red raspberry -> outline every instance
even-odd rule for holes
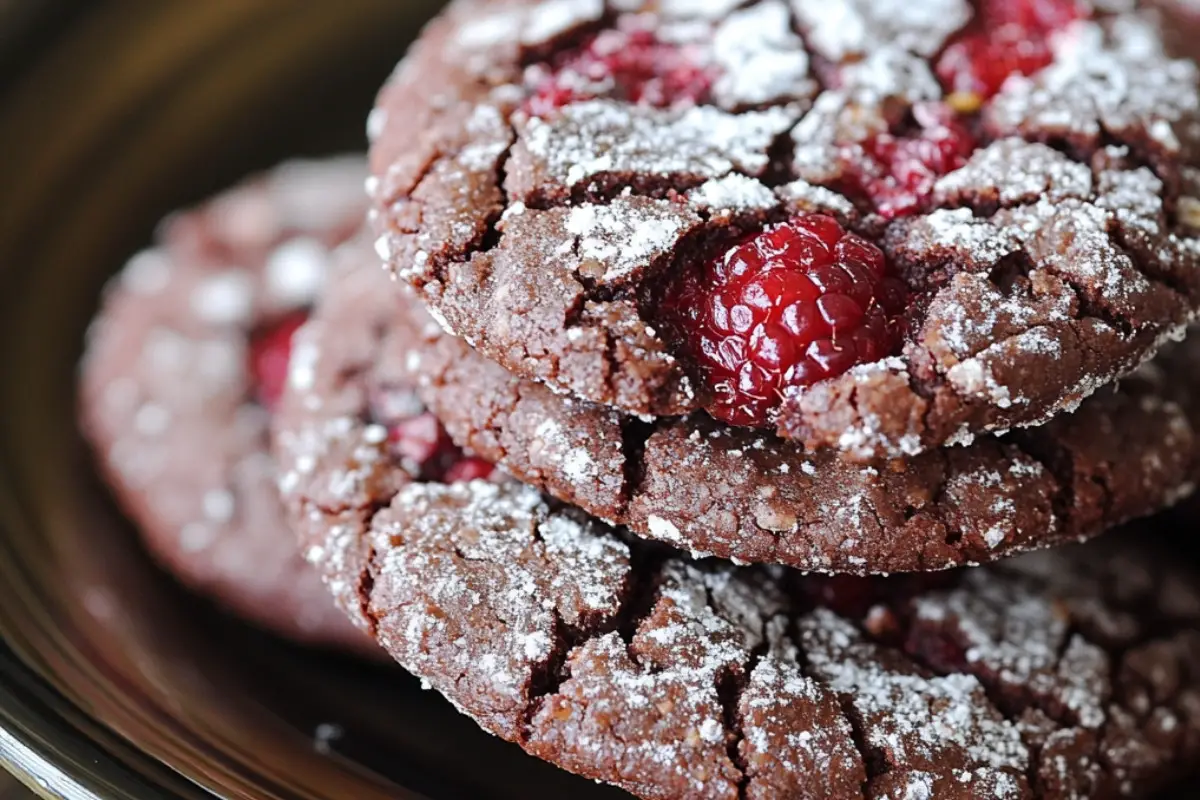
[[[273,410],[281,398],[287,382],[289,361],[291,353],[292,338],[296,330],[307,320],[307,313],[299,312],[288,316],[254,336],[250,344],[248,369],[253,383],[253,391],[259,403],[269,410]]]
[[[876,246],[846,230],[833,218],[816,214],[801,216],[749,236],[719,257],[683,272],[666,286],[661,299],[662,319],[696,361],[716,396],[712,415],[731,424],[760,426],[767,423],[787,387],[802,387],[843,373],[855,365],[875,361],[891,353],[897,341],[897,319],[906,304],[906,289],[897,279],[887,276],[884,255]]]
[[[985,0],[978,11],[975,24],[946,48],[936,64],[936,73],[948,92],[952,93],[956,107],[971,108],[996,94],[1010,74],[1031,75],[1049,65],[1053,59],[1050,40],[1052,34],[1086,15],[1086,8],[1076,0]]]
[[[439,421],[432,413],[424,412],[411,417],[393,422],[388,431],[390,441],[395,452],[402,458],[411,462],[422,470],[446,456],[457,457],[456,448]]]
[[[446,469],[442,479],[446,483],[465,482],[480,479],[487,479],[494,472],[494,466],[490,463],[477,457],[463,457],[453,463]]]
[[[899,135],[888,133],[875,136],[860,147],[845,147],[842,156],[846,162],[846,181],[849,185],[842,187],[847,193],[866,196],[884,219],[892,219],[917,212],[931,192],[938,178],[964,165],[975,148],[974,137],[948,107],[937,103],[921,103],[912,108],[913,119],[918,129],[915,133]]]
[[[415,467],[423,480],[448,483],[488,478],[493,470],[493,465],[482,459],[464,455],[451,439],[439,421],[432,413],[424,412],[393,422],[389,428],[389,439],[395,452]]]
[[[685,106],[702,102],[707,98],[715,77],[712,70],[701,65],[703,59],[694,46],[660,41],[652,30],[627,27],[602,31],[586,42],[577,50],[561,55],[552,65],[533,68],[530,72],[533,94],[526,102],[526,110],[533,116],[546,116],[571,103],[599,97],[613,98],[636,104],[665,108]]]

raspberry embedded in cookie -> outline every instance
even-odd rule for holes
[[[389,441],[394,451],[402,458],[422,468],[427,464],[432,462],[440,455],[454,447],[440,423],[432,413],[422,412],[410,417],[398,420],[390,424],[388,428]]]
[[[487,479],[494,473],[494,465],[483,459],[477,457],[462,456],[444,471],[442,482],[449,484],[453,483]]]
[[[485,479],[491,475],[494,467],[489,462],[464,454],[453,442],[438,419],[431,413],[423,411],[412,416],[392,422],[388,427],[388,437],[393,450],[414,472],[427,481],[449,483]]]
[[[898,340],[897,321],[906,304],[907,290],[899,280],[888,275],[884,255],[878,247],[845,229],[831,217],[815,214],[800,216],[745,238],[729,250],[695,269],[684,270],[664,287],[660,304],[664,322],[695,361],[716,398],[710,413],[732,425],[766,425],[788,387],[802,387],[843,373],[855,365],[874,362],[890,354]]]
[[[947,47],[936,64],[936,72],[956,108],[972,109],[997,93],[1010,75],[1031,75],[1049,65],[1053,59],[1051,40],[1053,34],[1086,15],[1087,9],[1078,0],[986,0],[980,5],[975,24]]]
[[[844,148],[843,158],[847,163],[843,188],[848,194],[865,196],[884,219],[893,219],[917,212],[931,193],[938,178],[964,165],[976,146],[975,139],[967,128],[946,105],[938,103],[919,103],[912,108],[912,118],[916,128],[914,132],[897,135],[888,133],[878,135],[859,146]]]
[[[286,386],[293,335],[307,319],[307,312],[296,312],[257,333],[251,340],[249,354],[249,369],[255,397],[261,405],[270,410],[276,408]]]
[[[704,102],[709,95],[715,77],[712,70],[704,65],[696,47],[685,44],[661,41],[653,30],[642,28],[618,28],[603,31],[587,41],[578,49],[562,55],[551,65],[539,65],[530,68],[526,78],[533,91],[526,103],[526,110],[533,116],[547,116],[570,103],[601,97],[660,108],[678,107]]]

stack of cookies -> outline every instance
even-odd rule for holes
[[[1161,15],[1136,3],[1071,0],[808,0],[605,2],[598,0],[455,0],[409,51],[371,111],[366,201],[355,163],[291,165],[167,223],[157,248],[137,256],[111,289],[83,369],[85,422],[114,485],[161,558],[194,583],[286,634],[357,649],[371,640],[487,730],[562,768],[648,798],[997,798],[1146,796],[1182,777],[1200,756],[1200,586],[1133,529],[1078,544],[1186,498],[1200,474],[1200,344],[1184,338],[1200,307],[1200,86],[1195,65],[1168,52]],[[343,615],[333,619],[291,550],[274,555],[279,571],[220,542],[265,537],[299,545]]]

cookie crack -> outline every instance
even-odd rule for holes
[[[622,466],[622,475],[623,483],[621,497],[622,504],[617,510],[617,516],[623,519],[628,517],[630,505],[634,498],[642,494],[647,468],[645,457],[645,448],[650,439],[663,423],[661,421],[647,422],[633,416],[623,416],[620,420],[621,452],[623,457]]]
[[[510,200],[506,186],[508,171],[508,164],[515,146],[516,138],[516,132],[510,122],[509,127],[512,135],[508,144],[497,159],[493,172],[493,179],[500,196],[500,208],[491,210],[486,219],[486,229],[478,244],[463,261],[467,262],[476,253],[490,253],[500,245],[501,233],[500,227],[504,212],[510,206]]]
[[[863,763],[866,779],[860,789],[864,798],[869,782],[890,771],[890,767],[881,753],[869,743],[867,732],[850,699],[835,691],[829,682],[818,675],[811,669],[804,646],[799,625],[804,608],[811,607],[811,602],[807,603],[793,590],[793,601],[795,605],[787,615],[786,633],[791,642],[794,663],[803,677],[811,681],[836,702],[840,716],[850,730],[850,743]]]
[[[376,576],[378,568],[378,549],[373,545],[369,547],[367,557],[359,579],[358,595],[360,603],[360,613],[368,625],[368,633],[373,638],[377,638],[380,624],[380,616],[376,613],[372,601]],[[371,530],[368,525],[367,530]]]
[[[789,622],[788,630],[795,646],[795,661],[802,675],[817,685],[837,703],[841,716],[850,728],[851,733],[850,740],[863,764],[866,780],[862,788],[865,797],[866,786],[892,770],[885,756],[879,749],[870,743],[868,733],[861,717],[854,707],[850,697],[834,690],[831,684],[810,669],[807,657],[802,645],[799,627],[799,614],[793,614]]]
[[[541,663],[531,665],[525,706],[516,729],[520,744],[528,742],[532,738],[534,718],[548,698],[558,693],[561,687],[569,678],[568,659],[574,649],[599,634],[600,630],[574,629],[566,623],[557,607],[552,610],[553,620],[553,630],[551,651]]]
[[[1103,722],[1089,728],[1063,700],[1054,696],[1055,687],[1040,691],[1006,692],[1000,682],[1003,667],[991,674],[988,669],[974,667],[979,663],[965,658],[960,669],[941,669],[917,648],[904,647],[902,652],[917,665],[935,675],[967,674],[977,679],[993,708],[1022,732],[1022,739],[1030,755],[1026,776],[1032,789],[1039,791],[1044,744],[1030,739],[1032,732],[1022,725],[1028,712],[1039,712],[1055,727],[1052,732],[1078,731],[1089,735],[1088,755],[1107,785],[1120,780],[1120,771],[1104,755],[1104,745],[1115,723],[1111,709],[1118,708],[1143,723],[1155,710],[1164,709],[1183,717],[1176,705],[1180,690],[1154,704],[1150,710],[1138,710],[1130,699],[1118,692],[1116,684],[1126,654],[1149,644],[1166,640],[1182,628],[1153,607],[1153,598],[1141,598],[1141,602],[1126,603],[1109,590],[1103,593],[1103,601],[1109,608],[1136,614],[1141,622],[1150,625],[1121,646],[1106,646],[1089,636],[1078,620],[1072,617],[1057,646],[1053,660],[1044,669],[1052,677],[1059,674],[1073,645],[1079,640],[1104,654],[1109,682],[1099,700],[1105,710]],[[1010,579],[1026,582],[1042,593],[1053,591],[1054,580],[1009,572]],[[1140,727],[1126,733],[1142,744],[1164,755],[1164,748],[1150,739]],[[900,641],[907,640],[913,624],[911,614],[900,615]],[[864,636],[883,646],[887,644],[864,626],[858,625]],[[1166,756],[1177,755],[1185,745],[1182,738]]]
[[[1126,223],[1119,218],[1114,218],[1109,230],[1109,234],[1115,246],[1125,254],[1138,272],[1149,281],[1170,290],[1186,300],[1186,305],[1194,314],[1197,304],[1196,291],[1189,287],[1181,277],[1171,275],[1167,270],[1157,269],[1146,248],[1138,246]],[[1154,245],[1161,245],[1161,236],[1147,240]]]
[[[1076,496],[1076,478],[1075,455],[1069,448],[1060,446],[1049,436],[1043,436],[1031,431],[1016,431],[1002,440],[1012,446],[1024,457],[1038,464],[1052,478],[1054,485],[1052,508],[1062,530],[1070,531],[1074,528]],[[1101,484],[1104,519],[1116,524],[1118,520],[1111,520],[1112,493],[1106,484]]]
[[[428,283],[448,285],[451,269],[470,265],[475,259],[493,252],[499,247],[503,239],[502,224],[505,210],[511,205],[505,182],[508,162],[516,143],[516,132],[510,121],[505,122],[510,134],[506,147],[495,157],[495,163],[490,170],[490,181],[499,196],[498,207],[489,207],[483,215],[473,220],[483,228],[482,232],[444,254],[425,251],[418,247],[414,258],[419,259],[424,276],[413,283],[422,291]],[[419,211],[422,221],[411,235],[418,241],[423,227],[427,204],[414,198],[428,180],[437,180],[436,169],[444,164],[454,165],[464,147],[451,151],[442,151],[425,166],[418,181],[413,183],[415,188],[407,194],[407,200],[415,205]],[[393,274],[401,275],[412,270],[412,264],[395,264],[391,253],[388,257]]]
[[[378,639],[378,634],[381,617],[376,613],[373,602],[376,575],[380,574],[382,566],[379,562],[380,553],[374,543],[369,543],[366,549],[366,555],[358,580],[357,594],[360,604],[360,613],[368,625],[368,630],[372,638]],[[370,539],[371,533],[375,528],[375,517],[390,505],[392,497],[366,505],[355,508],[355,517],[362,521],[362,535]],[[330,525],[331,531],[336,529],[336,525]]]
[[[858,620],[854,620],[856,627],[865,638],[878,646],[894,650],[922,669],[935,676],[944,677],[955,675],[967,675],[976,679],[982,687],[991,709],[997,712],[1009,723],[1016,724],[1026,707],[1014,708],[1012,703],[1006,701],[993,682],[986,679],[984,672],[972,670],[970,660],[964,661],[961,669],[948,670],[940,669],[919,651],[909,648],[896,646],[895,641],[889,641],[876,635]],[[905,615],[898,615],[902,627],[899,633],[899,642],[907,639],[911,629],[911,619],[905,619]]]
[[[748,771],[749,766],[741,751],[741,746],[745,739],[744,721],[740,712],[740,704],[751,675],[770,645],[765,640],[751,650],[740,674],[734,670],[727,670],[718,677],[716,691],[722,708],[723,724],[728,738],[727,745],[727,755],[730,761],[738,770],[740,775],[737,786],[738,799],[745,800],[751,779]]]
[[[629,585],[627,589],[626,601],[617,615],[615,628],[628,649],[639,628],[651,616],[663,578],[663,570],[669,558],[668,552],[648,545],[642,547],[639,540],[630,549]],[[630,652],[630,657],[637,662],[635,655]]]
[[[949,455],[944,448],[939,448],[929,452],[925,457],[936,457],[940,463],[940,478],[932,494],[933,500],[920,510],[934,518],[945,532],[943,539],[944,543],[957,549],[961,542],[965,533],[961,527],[954,524],[951,516],[947,512],[947,497],[953,477]]]
[[[551,652],[544,662],[531,673],[527,701],[518,726],[518,734],[522,743],[528,743],[533,735],[535,717],[549,698],[558,694],[562,687],[570,678],[568,664],[571,652],[614,630],[621,636],[628,648],[637,629],[650,616],[661,580],[666,555],[647,547],[640,547],[636,541],[630,549],[630,563],[625,586],[620,597],[618,610],[607,623],[602,622],[572,626],[565,621],[557,607],[553,609],[555,635],[553,639]],[[630,659],[640,664],[640,660],[630,651]]]

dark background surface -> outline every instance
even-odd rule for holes
[[[196,602],[152,569],[99,485],[71,423],[74,362],[100,285],[128,254],[144,243],[158,218],[282,157],[363,148],[363,118],[372,96],[436,1],[366,0],[0,0],[0,634],[0,762],[43,777],[39,792],[48,797],[206,797],[207,789],[229,796],[326,797],[624,797],[565,775],[486,735],[407,676],[313,655],[264,637]],[[106,630],[82,613],[84,587],[104,586],[123,608],[122,624]],[[333,714],[349,731],[337,746],[345,761],[315,762],[307,735]],[[1167,529],[1180,558],[1197,558],[1197,518],[1179,517]],[[358,774],[361,763],[385,773],[391,785]],[[141,753],[146,749],[180,767],[180,775]],[[0,778],[0,800],[10,791]]]

